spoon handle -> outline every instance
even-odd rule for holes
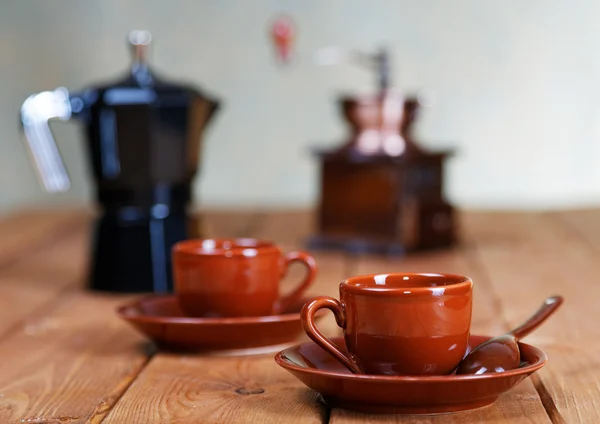
[[[563,296],[552,296],[547,298],[541,307],[526,321],[518,327],[510,332],[509,334],[513,336],[518,340],[524,337],[534,330],[545,321],[548,317],[554,313],[563,302]]]

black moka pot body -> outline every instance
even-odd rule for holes
[[[200,158],[202,133],[219,106],[218,102],[190,86],[172,84],[157,77],[149,68],[146,62],[150,35],[144,31],[133,31],[130,37],[134,58],[129,74],[113,83],[91,88],[78,93],[70,93],[63,88],[31,95],[21,107],[21,117],[27,143],[39,177],[47,191],[58,192],[68,190],[70,181],[48,126],[49,119],[58,118],[64,120],[76,118],[82,122],[85,130],[88,158],[95,186],[95,195],[100,211],[94,225],[92,241],[89,289],[116,292],[148,292],[165,293],[172,292],[171,245],[195,234],[193,220],[189,213],[192,196],[192,187]]]

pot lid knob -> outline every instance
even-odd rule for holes
[[[148,64],[150,52],[150,46],[152,39],[150,32],[146,30],[134,30],[129,33],[128,40],[132,54],[132,75],[142,84],[146,84],[150,83],[152,79],[149,73]]]

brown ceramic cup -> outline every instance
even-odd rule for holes
[[[351,277],[339,285],[340,300],[324,296],[320,296],[305,304],[301,313],[301,319],[305,331],[314,342],[327,351],[352,372],[359,374],[400,375],[444,375],[453,371],[465,355],[468,343],[472,310],[472,279],[463,276],[446,274],[412,273],[394,273]],[[347,351],[334,344],[317,329],[314,322],[315,313],[322,308],[330,309],[334,314],[337,323],[343,330]]]
[[[272,242],[246,238],[247,239],[200,239],[188,240],[176,243],[172,250],[174,289],[180,307],[185,314],[197,317],[227,317],[260,316],[283,313],[295,302],[299,300],[303,293],[313,281],[317,270],[316,263],[313,257],[307,253],[300,251],[284,253]],[[286,296],[280,296],[279,285],[289,265],[295,261],[304,264],[308,269],[306,276],[299,286]]]

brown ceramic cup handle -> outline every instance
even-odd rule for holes
[[[314,342],[334,357],[345,366],[353,373],[358,374],[364,374],[364,372],[352,357],[350,353],[346,352],[341,349],[322,334],[315,325],[314,317],[318,310],[324,308],[328,309],[333,312],[338,326],[344,329],[346,325],[346,318],[345,309],[342,303],[336,299],[326,296],[320,296],[305,304],[301,312],[301,321],[305,332]]]
[[[292,263],[297,262],[304,264],[307,268],[307,273],[300,285],[289,294],[283,297],[278,301],[274,311],[276,313],[280,313],[284,312],[294,304],[298,302],[304,292],[313,282],[317,272],[317,266],[314,257],[305,252],[299,251],[292,251],[285,254],[285,270],[287,270]]]

